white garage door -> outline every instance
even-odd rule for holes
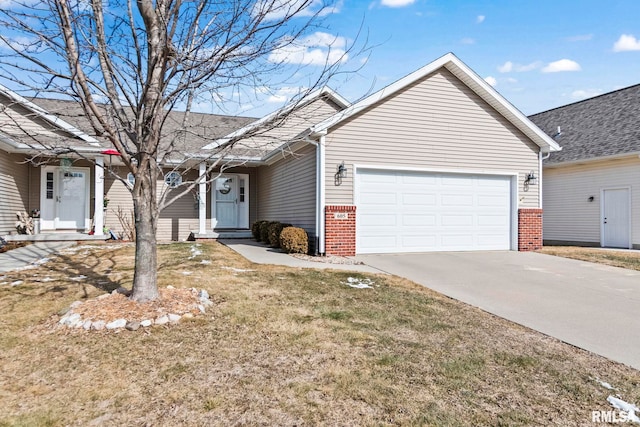
[[[356,177],[357,232],[356,253],[383,253],[406,252],[487,250],[509,250],[511,246],[511,176],[499,176],[367,170],[358,170]]]

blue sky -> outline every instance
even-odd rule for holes
[[[343,0],[325,17],[323,33],[343,37],[348,41],[354,39],[361,24],[372,48],[369,58],[360,70],[346,81],[338,79],[331,85],[349,100],[357,99],[372,89],[377,90],[447,53],[452,52],[495,87],[504,97],[524,113],[528,115],[628,86],[640,83],[640,1],[555,0],[517,1],[393,0],[357,1]],[[248,111],[252,116],[271,109],[275,102]],[[364,58],[350,58],[344,65],[346,69],[356,67]],[[342,38],[334,46],[340,47]]]

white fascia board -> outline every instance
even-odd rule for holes
[[[451,52],[443,56],[364,99],[337,113],[320,123],[310,128],[312,135],[325,130],[352,116],[423,78],[441,68],[445,67],[506,118],[522,131],[545,152],[560,151],[561,147],[549,136],[544,133],[523,114],[505,99],[492,87]]]
[[[203,149],[208,150],[215,149],[244,134],[264,124],[275,119],[281,115],[286,114],[311,102],[323,96],[328,96],[334,102],[343,108],[347,108],[351,105],[346,99],[330,88],[325,86],[312,92],[297,102],[293,102],[227,135],[203,147]]]
[[[52,124],[92,145],[99,145],[99,142],[94,138],[61,119],[50,114],[45,110],[21,96],[0,84],[0,92],[2,92],[9,98],[15,101],[36,114]]]

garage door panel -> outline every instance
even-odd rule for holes
[[[356,174],[357,226],[356,249],[358,253],[376,253],[481,250],[509,250],[511,243],[511,178],[507,176],[494,176],[434,173],[405,173],[397,171],[375,171],[361,170]]]
[[[363,214],[359,216],[358,221],[360,225],[364,228],[369,227],[382,227],[380,226],[392,227],[398,225],[397,220],[398,216],[394,213],[390,214],[382,214],[379,213],[375,214]]]
[[[435,214],[406,214],[401,216],[401,223],[403,226],[418,227],[422,227],[435,226],[436,224],[437,218]]]
[[[474,201],[473,194],[441,194],[441,205],[446,207],[453,206],[472,206]]]
[[[420,207],[425,206],[435,206],[437,203],[437,194],[433,193],[427,194],[423,194],[413,192],[409,193],[403,193],[401,198],[403,205],[408,206],[416,205]]]

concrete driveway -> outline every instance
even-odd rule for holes
[[[448,296],[608,358],[640,369],[640,272],[535,253],[534,252],[446,252],[417,254],[361,255],[356,258],[377,269],[409,279]]]

